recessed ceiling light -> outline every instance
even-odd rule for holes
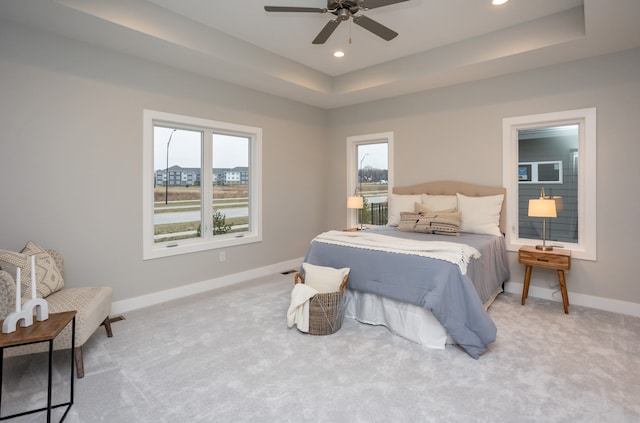
[[[496,5],[501,5],[506,3],[509,1],[507,0],[492,0],[492,4],[498,6]]]
[[[336,51],[333,53],[334,57],[339,58],[343,57],[346,54],[342,51]]]

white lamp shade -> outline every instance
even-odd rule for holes
[[[550,196],[549,198],[552,200],[554,200],[556,204],[556,211],[558,212],[562,212],[564,209],[563,197],[561,196]]]
[[[528,217],[543,217],[545,218],[550,217],[557,218],[556,207],[556,201],[541,198],[539,199],[529,199]]]
[[[363,197],[359,196],[349,196],[347,200],[347,208],[350,209],[362,209],[363,207]]]

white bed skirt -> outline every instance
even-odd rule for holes
[[[444,349],[447,343],[451,344],[455,343],[448,335],[444,328],[430,311],[415,305],[372,294],[349,289],[345,289],[344,316],[355,319],[362,323],[386,326],[392,333],[428,348],[437,349]],[[503,291],[500,286],[484,305],[485,311],[492,304],[498,294]]]

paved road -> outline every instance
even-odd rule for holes
[[[171,213],[160,213],[154,215],[154,225],[163,224],[187,222],[200,221],[201,214],[200,211],[178,211]],[[217,209],[221,212],[228,218],[248,216],[248,207],[237,207],[239,208]]]
[[[200,211],[178,211],[174,212],[160,213],[154,215],[154,224],[165,224],[198,221],[200,220]],[[248,216],[248,207],[233,207],[231,208],[217,208],[220,212],[224,213],[227,218],[238,217],[244,217]],[[386,202],[388,196],[384,195],[385,196],[368,197],[369,204],[382,202]],[[192,205],[188,206],[181,206],[173,206],[172,209],[177,209],[189,207],[193,207]]]

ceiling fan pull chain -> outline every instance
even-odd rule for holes
[[[349,23],[349,44],[353,43],[352,42],[351,34],[352,24],[352,20],[350,20]]]

